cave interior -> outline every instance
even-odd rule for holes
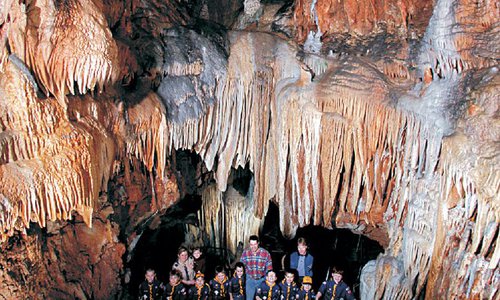
[[[314,289],[318,288],[333,266],[344,270],[344,281],[351,286],[357,299],[500,299],[500,75],[500,7],[497,1],[441,0],[0,0],[0,299],[134,299],[147,269],[155,269],[159,280],[166,282],[179,246],[202,247],[207,261],[207,278],[212,278],[216,266],[232,267],[251,235],[258,234],[263,247],[270,252],[280,280],[289,254],[296,249],[297,238],[306,237],[314,259]]]

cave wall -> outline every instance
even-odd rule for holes
[[[346,228],[371,237],[384,246],[386,252],[362,270],[362,297],[366,299],[412,299],[424,294],[434,298],[496,298],[498,294],[500,248],[498,242],[500,172],[498,168],[498,5],[493,1],[446,0],[428,1],[294,1],[292,5],[254,1],[234,2],[226,14],[214,9],[213,2],[105,1],[46,1],[0,1],[0,96],[1,100],[0,223],[2,244],[8,253],[17,249],[54,276],[44,284],[28,287],[33,296],[57,282],[65,296],[76,290],[82,298],[90,298],[96,286],[87,271],[77,286],[60,268],[52,270],[45,259],[57,251],[61,261],[91,253],[89,261],[75,263],[92,267],[111,287],[93,298],[104,298],[118,293],[122,266],[118,260],[127,248],[130,252],[140,233],[132,228],[150,216],[167,209],[179,199],[180,192],[169,159],[175,149],[189,149],[199,154],[209,171],[214,171],[215,184],[206,189],[200,219],[207,233],[225,227],[210,237],[215,245],[225,239],[230,250],[259,227],[271,199],[280,206],[280,227],[284,236],[293,237],[297,228],[309,225]],[[112,237],[118,235],[110,222],[96,217],[98,198],[117,174],[122,174],[127,187],[130,223],[121,225],[127,236],[124,247]],[[32,239],[44,239],[45,233],[25,233],[32,221],[45,228],[72,218],[75,211],[91,229],[73,223],[61,237],[47,236],[48,246],[27,246]],[[239,196],[228,181],[232,168],[247,167],[254,173],[251,195]],[[15,297],[24,278],[1,273],[11,278],[0,289]],[[101,240],[104,249],[82,244],[80,253],[69,246],[89,235]],[[112,256],[113,265],[100,265],[100,256]],[[240,231],[239,220],[248,220],[244,231]],[[232,25],[246,31],[230,31]],[[22,240],[15,246],[13,236]],[[9,267],[23,264],[19,259]],[[243,5],[239,17],[233,15]]]

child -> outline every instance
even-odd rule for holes
[[[210,290],[209,286],[205,283],[204,274],[200,272],[197,272],[195,276],[195,285],[193,286],[189,289],[187,299],[190,300],[207,300],[210,294]]]
[[[156,272],[152,269],[148,269],[145,274],[145,281],[140,284],[139,289],[139,299],[144,300],[160,300],[162,295],[163,287],[161,283],[156,279]]]
[[[198,272],[205,273],[205,258],[203,255],[202,249],[199,247],[195,247],[194,249],[193,247],[193,252],[192,254],[194,262],[194,270],[196,274]]]
[[[209,284],[211,290],[212,298],[214,300],[225,300],[229,298],[228,293],[229,295],[228,289],[229,291],[229,282],[227,277],[222,266],[218,266],[215,270],[215,278],[210,281]]]
[[[312,278],[309,276],[304,276],[301,289],[299,292],[298,296],[298,300],[313,300],[315,299],[315,295],[312,289]]]
[[[276,273],[271,270],[267,272],[266,276],[266,280],[263,282],[257,287],[256,292],[255,298],[258,300],[281,300],[281,290],[279,286],[275,283],[276,279]]]
[[[348,300],[353,300],[355,299],[350,289],[347,284],[342,281],[343,271],[332,268],[332,280],[330,280],[323,282],[318,291],[316,295],[316,300],[324,296],[328,300],[337,300],[341,299]]]
[[[246,290],[245,292],[246,285],[244,268],[244,264],[238,261],[235,265],[234,277],[230,280],[229,286],[229,290],[230,300],[241,300],[245,299],[246,295]]]
[[[169,276],[169,282],[165,285],[164,290],[164,294],[163,299],[170,300],[185,300],[187,292],[186,293],[186,289],[184,286],[181,282],[181,274],[176,270],[171,270]]]
[[[282,283],[279,284],[282,292],[283,300],[296,300],[298,296],[299,289],[295,282],[294,281],[294,273],[291,272],[293,271],[288,270],[286,271],[285,272],[285,276],[282,282]]]

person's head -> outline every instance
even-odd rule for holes
[[[302,286],[303,290],[307,291],[311,290],[312,286],[312,278],[309,276],[305,276],[303,277]]]
[[[195,276],[195,281],[197,286],[199,287],[203,286],[205,281],[204,276],[204,274],[200,272],[197,272]]]
[[[251,235],[249,239],[249,245],[250,249],[252,252],[256,252],[258,250],[259,246],[259,237],[256,235]]]
[[[224,268],[221,266],[217,266],[215,269],[215,277],[216,277],[218,281],[222,281],[226,278],[226,274]]]
[[[194,249],[193,247],[193,252],[192,254],[195,259],[199,259],[202,256],[203,252],[202,254],[202,249],[199,247],[195,247]]]
[[[307,252],[308,247],[306,239],[301,237],[297,241],[297,245],[298,253],[301,255],[305,255]]]
[[[334,267],[333,269],[332,267],[332,279],[337,283],[341,281],[343,277],[343,271]]]
[[[184,263],[188,260],[189,256],[189,254],[187,248],[180,246],[182,247],[179,247],[177,255],[178,257],[178,261],[182,263]]]
[[[273,283],[276,281],[277,277],[276,278],[276,274],[273,270],[269,270],[268,272],[267,270],[266,277],[266,281],[272,284]]]
[[[242,277],[245,271],[245,267],[243,263],[241,262],[237,262],[235,265],[235,273],[234,271],[235,277],[240,278]]]
[[[291,284],[294,280],[294,273],[290,270],[286,270],[284,274],[284,279],[287,284]]]
[[[154,270],[152,269],[148,269],[145,274],[145,279],[150,283],[152,283],[154,280],[156,276],[156,274]]]
[[[175,285],[179,283],[181,276],[181,275],[178,270],[171,270],[169,276],[169,281],[170,285],[174,286]]]

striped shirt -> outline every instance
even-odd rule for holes
[[[247,275],[254,279],[259,279],[265,276],[267,271],[272,270],[272,261],[270,253],[266,250],[259,247],[255,253],[248,249],[243,252],[240,260],[245,266],[245,270]]]

